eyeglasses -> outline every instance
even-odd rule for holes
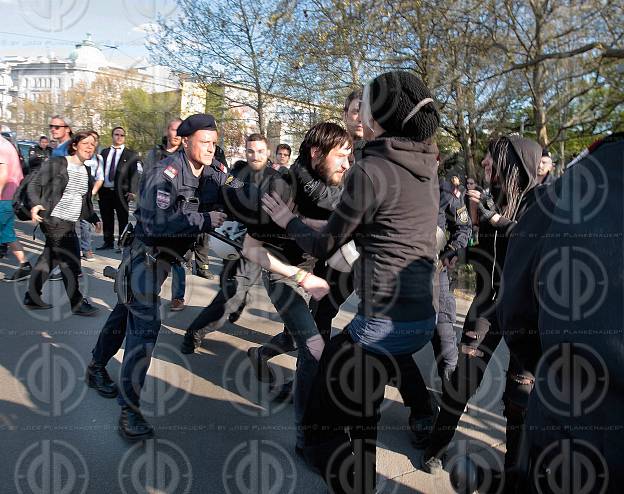
[[[53,130],[57,130],[63,128],[67,128],[70,126],[66,125],[49,125],[49,129]]]

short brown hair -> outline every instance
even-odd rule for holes
[[[264,142],[267,146],[267,148],[269,144],[267,138],[263,135],[259,133],[251,133],[246,139],[246,144],[250,142]]]
[[[92,130],[84,130],[74,134],[72,137],[67,150],[69,156],[73,156],[76,152],[75,146],[81,141],[89,137],[94,137],[96,133]]]
[[[344,110],[343,108],[344,113],[348,113],[349,107],[352,101],[356,99],[361,100],[363,95],[363,91],[362,88],[352,90],[346,98],[344,105]]]
[[[311,150],[315,147],[319,149],[321,159],[323,159],[330,153],[332,149],[341,147],[347,144],[352,147],[352,139],[348,132],[338,124],[330,122],[322,122],[317,124],[307,131],[301,144],[299,150],[299,158],[305,166],[311,166]]]
[[[292,150],[290,146],[288,144],[282,143],[276,147],[276,154],[282,149],[287,151],[290,157],[291,153],[292,155]]]

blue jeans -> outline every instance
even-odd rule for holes
[[[87,252],[92,250],[92,240],[91,225],[88,221],[84,220],[79,220],[80,228],[80,237],[79,235],[80,243],[80,248],[83,254]]]
[[[298,350],[295,378],[294,400],[295,422],[297,430],[297,446],[304,447],[304,435],[302,427],[303,417],[310,393],[318,368],[318,362],[309,350],[307,346],[308,339],[319,334],[313,317],[308,306],[308,298],[302,288],[298,287],[296,283],[289,279],[276,280],[270,278],[269,273],[263,272],[263,280],[271,301],[275,307],[296,343]]]
[[[446,268],[439,272],[439,306],[436,330],[432,339],[432,343],[439,377],[442,379],[449,379],[457,365],[458,357],[458,348],[456,334],[454,327],[456,319],[456,302],[454,297],[450,290],[448,272]]]
[[[186,272],[184,266],[180,263],[175,263],[171,265],[172,287],[172,299],[184,299],[185,294],[186,278]]]

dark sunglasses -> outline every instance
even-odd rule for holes
[[[54,129],[56,130],[62,128],[66,128],[69,126],[67,125],[49,125],[49,129]]]

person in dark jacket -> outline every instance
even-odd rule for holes
[[[129,202],[136,199],[141,166],[138,154],[125,146],[126,130],[122,127],[114,127],[111,133],[113,141],[111,147],[103,150],[101,154],[104,162],[104,182],[98,193],[100,210],[102,215],[104,244],[96,249],[97,251],[114,249],[114,237],[115,215],[117,215],[118,227],[118,236],[120,237],[128,222]]]
[[[111,398],[117,396],[121,411],[119,422],[119,433],[128,440],[143,440],[153,435],[153,428],[144,418],[140,409],[140,395],[161,326],[159,293],[172,263],[181,258],[191,246],[200,232],[207,232],[223,223],[225,215],[210,208],[220,200],[220,189],[227,177],[214,158],[214,148],[218,137],[214,117],[207,114],[195,114],[184,120],[177,131],[183,139],[183,149],[151,167],[142,179],[136,216],[137,223],[131,245],[125,247],[120,271],[130,296],[121,294],[119,277],[117,289],[119,300],[101,332],[92,353],[93,359],[87,369],[87,384],[103,396]],[[124,337],[126,341],[121,371],[121,393],[106,371],[106,365],[121,347]]]
[[[264,196],[264,206],[275,222],[284,227],[299,246],[314,256],[325,257],[350,240],[354,240],[360,255],[354,266],[354,286],[360,300],[356,316],[343,332],[330,340],[323,353],[304,419],[306,428],[304,456],[309,463],[320,471],[333,492],[375,492],[375,454],[379,408],[383,399],[385,386],[391,378],[400,380],[400,360],[407,359],[431,340],[435,327],[432,283],[434,271],[436,223],[439,203],[439,187],[437,175],[437,147],[431,140],[439,124],[439,116],[429,89],[414,74],[398,71],[383,74],[364,87],[360,111],[367,143],[362,150],[363,158],[353,166],[347,175],[341,198],[323,230],[315,231],[299,220],[277,196]]]
[[[467,403],[480,384],[487,366],[502,337],[495,310],[498,296],[502,292],[501,273],[506,259],[508,235],[534,199],[534,188],[538,185],[537,170],[541,156],[541,148],[535,141],[519,137],[501,137],[491,143],[483,163],[484,167],[492,166],[492,175],[490,179],[492,195],[469,189],[465,194],[478,205],[481,221],[479,233],[479,249],[473,249],[471,260],[477,273],[476,295],[466,316],[460,348],[458,366],[450,382],[444,383],[441,409],[433,429],[430,442],[424,454],[424,470],[435,474],[442,469],[442,460]],[[506,463],[510,467],[514,460],[516,443],[513,433],[508,435]],[[510,415],[506,405],[507,430],[512,432],[517,425],[515,415]]]
[[[624,221],[622,194],[624,187],[624,132],[594,142],[556,181],[539,189],[534,206],[530,207],[514,229],[509,243],[508,256],[513,262],[506,263],[503,272],[503,282],[514,289],[503,291],[496,311],[510,351],[509,379],[524,380],[525,384],[509,397],[526,416],[514,479],[517,493],[582,492],[620,493],[624,482],[624,458],[621,453],[624,435],[621,425],[621,405],[624,401],[624,386],[622,368],[624,317],[621,308],[624,292],[621,277],[624,267],[621,253]]]
[[[91,199],[94,180],[89,170],[83,163],[95,153],[95,138],[92,131],[83,131],[74,135],[68,147],[69,156],[51,158],[43,164],[39,172],[29,184],[27,189],[30,203],[34,205],[30,211],[33,222],[40,224],[46,240],[43,252],[38,259],[33,269],[28,291],[24,299],[24,305],[30,309],[46,309],[52,307],[41,300],[42,287],[53,268],[57,265],[61,268],[62,279],[71,304],[73,314],[89,316],[98,312],[81,293],[78,286],[79,260],[75,253],[76,240],[75,223],[81,219],[85,219],[96,226],[96,232],[100,232],[102,227],[98,215],[94,212]]]
[[[39,139],[38,145],[33,146],[29,152],[29,162],[28,160],[29,173],[33,173],[40,168],[42,163],[46,161],[51,156],[52,152],[52,148],[48,146],[49,142],[47,137],[42,135]]]

